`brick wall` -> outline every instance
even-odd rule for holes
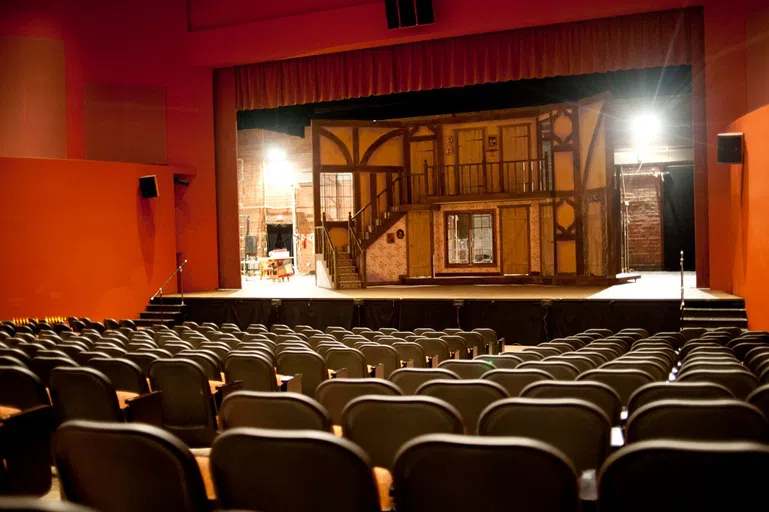
[[[314,271],[314,231],[312,180],[312,153],[310,127],[302,138],[259,129],[238,131],[240,241],[241,255],[245,249],[246,219],[248,219],[248,234],[256,236],[256,256],[267,256],[267,224],[290,224],[294,222],[292,204],[295,204],[296,216],[294,254],[298,271],[303,274]],[[278,167],[271,168],[267,156],[271,149],[280,149],[286,153],[286,161]],[[294,179],[286,179],[291,174]]]
[[[662,270],[663,266],[662,187],[660,167],[623,167],[624,185],[624,199],[627,204],[627,213],[628,227],[627,246],[629,258],[628,267],[632,270]]]

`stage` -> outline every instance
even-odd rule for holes
[[[646,272],[635,282],[610,286],[474,285],[374,286],[358,290],[332,290],[316,287],[314,276],[295,276],[290,281],[248,280],[242,289],[185,294],[186,318],[195,321],[234,322],[244,328],[251,323],[308,324],[322,329],[329,325],[381,327],[393,327],[409,330],[419,327],[448,328],[492,327],[509,342],[529,344],[578,332],[591,327],[605,327],[615,330],[630,326],[643,327],[652,332],[678,330],[681,325],[679,273]],[[685,273],[684,287],[686,304],[710,308],[744,308],[743,299],[726,293],[695,288],[695,273]],[[167,302],[179,303],[180,295],[166,297]]]

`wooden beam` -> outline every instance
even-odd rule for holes
[[[361,172],[384,173],[395,173],[399,174],[404,172],[404,166],[386,166],[364,165],[321,165],[319,172],[322,173],[348,173]]]

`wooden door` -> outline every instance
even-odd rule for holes
[[[432,277],[432,213],[428,211],[413,210],[408,212],[407,219],[408,271],[409,277]]]
[[[530,274],[529,237],[529,206],[515,206],[500,208],[501,216],[502,262],[502,272],[506,275],[526,275]]]
[[[529,191],[526,185],[529,181],[533,180],[535,176],[529,176],[529,162],[531,158],[530,124],[519,124],[501,127],[501,136],[502,170],[503,175],[504,191],[511,193]]]
[[[477,194],[485,192],[485,178],[484,174],[485,164],[485,153],[484,148],[485,132],[485,128],[471,128],[456,130],[457,151],[457,168],[459,188],[459,194]]]

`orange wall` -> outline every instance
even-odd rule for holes
[[[172,170],[163,166],[50,159],[0,158],[0,190],[4,191],[0,205],[0,232],[3,238],[0,318],[38,316],[88,316],[93,319],[134,317],[174,269],[176,245],[173,235],[175,220]],[[138,177],[154,173],[158,180],[159,198],[142,200],[138,190]],[[176,281],[169,284],[168,293],[176,291]]]
[[[206,0],[135,0],[131,2],[29,0],[0,3],[0,36],[34,37],[64,42],[66,101],[66,155],[73,159],[85,158],[84,96],[87,83],[161,86],[166,90],[167,162],[192,176],[189,189],[178,188],[175,197],[175,230],[166,234],[190,262],[187,273],[189,290],[209,290],[218,287],[218,266],[212,68],[319,53],[594,18],[681,7],[681,0],[589,0],[525,2],[521,0],[443,0],[435,3],[436,24],[395,31],[387,30],[382,2],[335,0],[303,1],[299,11],[292,2],[272,3],[266,12],[254,12],[254,1],[220,0],[216,4],[224,15],[212,23],[222,28],[188,31],[189,19],[199,19],[202,11],[188,12],[188,6],[214,5]],[[729,211],[728,180],[715,163],[715,135],[748,111],[746,75],[745,24],[766,0],[693,0],[693,5],[705,5],[705,64],[696,76],[703,77],[707,110],[699,128],[705,130],[698,142],[706,145],[709,219],[698,227],[710,236],[710,273],[713,288],[732,290],[731,256],[722,241],[729,238],[730,223],[721,212]],[[5,256],[0,254],[1,283],[12,271]],[[25,279],[41,289],[46,284],[33,273]],[[76,195],[76,190],[70,182],[61,191]],[[21,219],[28,231],[36,228],[33,222]],[[136,219],[121,229],[137,230]],[[137,300],[132,306],[138,312],[142,304]],[[138,266],[126,274],[142,270]]]
[[[62,42],[66,95],[66,156],[81,165],[86,155],[86,142],[84,102],[86,86],[92,84],[162,87],[165,91],[166,147],[168,166],[152,166],[153,173],[170,176],[171,167],[190,178],[190,187],[169,188],[166,196],[172,215],[171,222],[156,223],[157,235],[189,259],[185,272],[185,285],[188,291],[217,289],[217,245],[213,126],[212,72],[210,68],[190,66],[186,61],[186,0],[137,0],[130,2],[91,0],[64,2],[56,0],[26,0],[22,2],[0,2],[0,36],[47,39]],[[125,294],[123,288],[109,289],[107,281],[101,280],[81,296],[75,289],[64,287],[59,290],[72,315],[94,310],[91,296],[122,296],[121,301],[104,302],[115,306],[114,310],[105,310],[110,316],[135,315],[143,308],[148,296],[143,288],[136,294]],[[44,290],[48,286],[46,273],[31,273],[31,267],[23,267],[4,253],[0,253],[0,281],[22,279],[32,289]],[[121,262],[122,287],[128,286],[130,276],[142,275],[148,270],[144,260],[124,258],[120,251],[107,252],[108,244],[100,254],[101,258]],[[141,227],[132,202],[130,215],[123,216],[107,201],[103,207],[122,221],[113,229],[135,234]],[[114,194],[117,189],[106,184],[89,190],[91,200],[79,207],[84,215],[102,216],[105,210],[87,210],[92,201],[104,201],[97,194]],[[77,198],[83,184],[73,180],[57,181],[58,193]],[[29,316],[35,312],[19,310],[22,304],[34,304],[37,295],[20,296],[24,289],[15,290],[18,298],[14,311]],[[28,177],[17,173],[7,175],[4,170],[3,182],[18,191]],[[19,231],[32,232],[39,228],[36,217],[17,217]],[[165,259],[161,268],[172,269],[176,261],[174,250],[155,251]],[[39,160],[28,163],[32,177],[36,175]],[[28,139],[38,136],[31,130],[23,135]],[[0,309],[0,318],[7,317],[8,312]],[[38,175],[39,184],[46,185]]]
[[[731,202],[730,215],[723,215],[729,220],[731,237],[727,241],[722,241],[722,245],[729,248],[730,264],[735,293],[745,298],[750,329],[769,329],[769,297],[766,292],[766,284],[769,280],[769,236],[766,223],[769,218],[769,137],[769,105],[754,111],[734,122],[729,131],[744,132],[746,149],[744,165],[719,165],[718,170],[730,180],[729,198]]]

